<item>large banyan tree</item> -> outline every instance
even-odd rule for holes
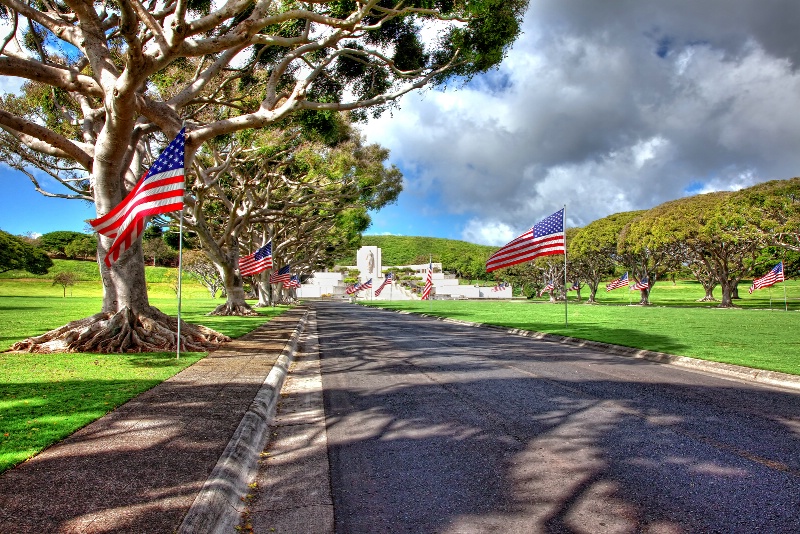
[[[0,74],[26,81],[21,95],[6,95],[0,103],[1,151],[6,162],[25,173],[42,192],[93,201],[99,218],[118,205],[146,169],[160,146],[186,126],[186,170],[191,173],[193,156],[206,141],[243,130],[263,128],[298,112],[313,122],[314,115],[349,110],[357,114],[381,111],[406,93],[430,84],[444,84],[454,77],[467,78],[497,65],[517,36],[527,0],[410,0],[285,2],[265,0],[233,0],[212,5],[205,0],[117,0],[113,2],[76,0],[0,0],[0,13],[10,31],[0,39]],[[35,339],[27,340],[16,348],[31,350],[111,351],[172,350],[180,342],[189,350],[212,346],[222,338],[212,331],[187,327],[180,341],[175,336],[176,322],[149,305],[140,242],[136,242],[110,267],[99,262],[104,290],[102,312]],[[45,192],[36,176],[43,171],[65,185],[67,193]],[[98,256],[103,259],[113,240],[98,236]]]

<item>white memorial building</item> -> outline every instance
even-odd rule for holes
[[[396,280],[385,286],[378,297],[375,292],[383,283],[385,279],[383,269],[413,269],[423,285],[430,265],[382,266],[381,249],[376,246],[364,246],[357,251],[357,266],[347,266],[348,270],[359,270],[358,283],[364,283],[372,279],[371,289],[362,290],[352,295],[347,294],[343,274],[338,272],[316,272],[296,290],[297,298],[319,298],[324,295],[334,298],[348,298],[352,297],[365,300],[417,300],[421,297],[403,286]],[[434,270],[432,277],[434,288],[432,292],[433,298],[461,299],[459,298],[474,299],[484,298],[491,299],[507,299],[512,297],[512,289],[510,285],[495,292],[492,287],[483,287],[459,284],[459,280],[453,276],[443,274],[441,263],[432,263]]]

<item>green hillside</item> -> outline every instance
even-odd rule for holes
[[[383,266],[427,263],[431,255],[434,262],[448,263],[454,258],[473,258],[483,263],[498,247],[473,244],[463,241],[441,238],[409,236],[386,236],[364,235],[362,239],[362,246],[377,246],[381,248]],[[350,265],[355,265],[356,258],[354,253],[340,260],[339,264]]]

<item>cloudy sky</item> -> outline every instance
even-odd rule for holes
[[[500,246],[566,204],[569,226],[581,226],[614,212],[648,208],[675,198],[706,191],[735,189],[772,179],[786,179],[800,174],[800,43],[795,25],[800,19],[800,3],[795,0],[606,0],[532,0],[521,36],[500,68],[456,90],[429,90],[403,98],[400,109],[369,124],[364,130],[369,140],[391,149],[391,161],[405,173],[405,188],[398,203],[374,214],[370,233],[445,237]],[[0,228],[13,233],[42,232],[60,229],[81,230],[94,211],[82,203],[40,198],[22,176],[0,171],[6,195],[0,195]]]
[[[785,179],[800,175],[800,44],[795,23],[800,20],[800,3],[795,0],[613,0],[532,0],[524,25],[524,33],[499,69],[456,91],[429,91],[404,99],[400,111],[373,122],[364,130],[370,140],[392,149],[392,161],[405,172],[405,189],[398,204],[376,214],[369,233],[440,236],[500,246],[566,204],[569,226],[581,226],[612,213],[652,207],[665,201],[700,192],[740,188],[771,179]]]

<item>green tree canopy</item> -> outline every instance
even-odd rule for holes
[[[590,290],[589,303],[595,302],[597,291],[601,280],[613,274],[615,267],[622,264],[623,259],[618,252],[619,237],[622,231],[630,222],[643,214],[645,210],[638,210],[613,214],[601,219],[596,220],[577,231],[574,237],[567,241],[569,263],[581,279],[588,285]]]
[[[42,249],[51,254],[64,257],[68,257],[66,249],[74,240],[86,237],[86,234],[72,231],[52,231],[44,234],[38,238],[39,245]]]
[[[31,245],[21,238],[0,230],[0,272],[5,272],[11,270],[23,270],[38,275],[47,273],[49,268],[53,266],[53,262],[44,251]]]

